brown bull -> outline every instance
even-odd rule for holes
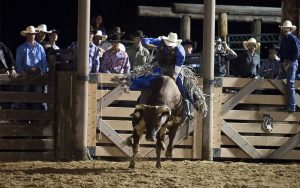
[[[160,76],[150,88],[143,90],[140,97],[139,104],[137,105],[133,114],[132,124],[133,126],[133,135],[129,139],[133,138],[133,144],[130,139],[128,141],[129,145],[131,142],[133,149],[133,154],[132,159],[130,163],[129,168],[135,168],[135,164],[136,158],[138,152],[139,142],[144,132],[146,131],[146,141],[156,141],[156,148],[157,160],[156,167],[161,169],[161,150],[165,150],[164,139],[167,129],[169,133],[169,144],[167,150],[165,154],[167,158],[172,158],[173,143],[178,127],[184,123],[184,119],[181,118],[182,114],[183,106],[183,100],[180,92],[174,80],[167,76]]]

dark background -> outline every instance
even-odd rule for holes
[[[36,27],[40,24],[46,24],[49,30],[54,28],[60,31],[59,39],[57,44],[62,48],[66,48],[71,42],[76,40],[77,34],[77,0],[25,0],[0,0],[0,41],[4,42],[15,54],[17,46],[24,42],[24,37],[20,36],[20,31],[25,29],[27,26],[32,25]],[[98,13],[103,15],[104,26],[108,30],[115,26],[120,26],[126,33],[125,37],[129,37],[129,33],[137,29],[143,30],[146,36],[156,37],[163,35],[167,36],[170,31],[180,34],[180,19],[168,18],[137,17],[137,5],[154,6],[162,6],[169,7],[174,3],[203,3],[203,0],[115,0],[91,0],[91,17]],[[217,5],[247,5],[260,6],[281,7],[281,0],[216,0]],[[198,51],[202,50],[203,27],[203,20],[192,20],[191,38],[199,43]],[[237,33],[251,33],[251,23],[245,23],[229,22],[228,27],[230,34]],[[280,31],[277,24],[262,24],[262,33],[276,33]],[[217,32],[217,23],[216,30]]]

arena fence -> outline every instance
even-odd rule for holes
[[[132,149],[124,144],[125,139],[132,134],[131,116],[130,115],[134,110],[138,96],[140,95],[140,91],[130,91],[121,85],[117,85],[110,79],[117,75],[107,74],[98,74],[93,76],[95,76],[94,83],[90,84],[89,91],[89,113],[88,136],[88,144],[91,156],[108,157],[130,157],[132,154]],[[174,140],[174,152],[173,157],[175,158],[198,159],[202,158],[201,157],[201,134],[202,122],[200,117],[197,115],[193,122],[188,123],[180,127]],[[139,156],[146,158],[155,158],[156,154],[155,147],[155,142],[150,142],[146,141],[144,135],[140,142]],[[168,137],[166,137],[165,144],[168,144]],[[162,157],[164,157],[164,153],[162,153]]]
[[[55,160],[55,129],[56,125],[55,116],[56,109],[55,108],[55,70],[52,66],[51,71],[45,76],[41,76],[27,77],[20,75],[13,79],[11,79],[6,75],[0,75],[0,145],[0,161],[38,160]],[[47,103],[47,108],[46,110],[42,108],[42,103]],[[44,93],[45,88],[47,88],[47,93]],[[32,90],[29,88],[37,88]]]

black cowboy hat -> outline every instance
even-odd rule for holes
[[[143,33],[143,31],[139,30],[134,31],[131,35],[133,37],[131,38],[137,37],[141,37],[141,38],[145,37]]]
[[[113,44],[113,42],[118,43],[122,42],[122,36],[119,34],[114,34],[110,36],[108,40],[110,41],[108,42],[112,42]]]
[[[197,47],[197,42],[195,41],[189,40],[191,39],[186,39],[186,40],[182,42],[183,47],[185,45],[192,45],[193,49],[195,50]]]
[[[126,33],[125,32],[121,32],[121,28],[117,26],[115,27],[108,32],[109,34],[107,35],[111,36],[117,34],[122,36]]]

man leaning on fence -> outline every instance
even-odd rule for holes
[[[283,63],[283,67],[286,72],[288,96],[288,103],[285,109],[283,110],[286,112],[292,113],[296,111],[296,107],[297,101],[296,103],[295,83],[296,73],[298,65],[298,63],[297,59],[300,53],[300,42],[298,39],[292,32],[293,32],[298,28],[294,25],[293,25],[291,21],[287,20],[285,20],[282,26],[279,26],[281,29],[283,35],[281,40],[280,47],[280,54],[281,62]]]

